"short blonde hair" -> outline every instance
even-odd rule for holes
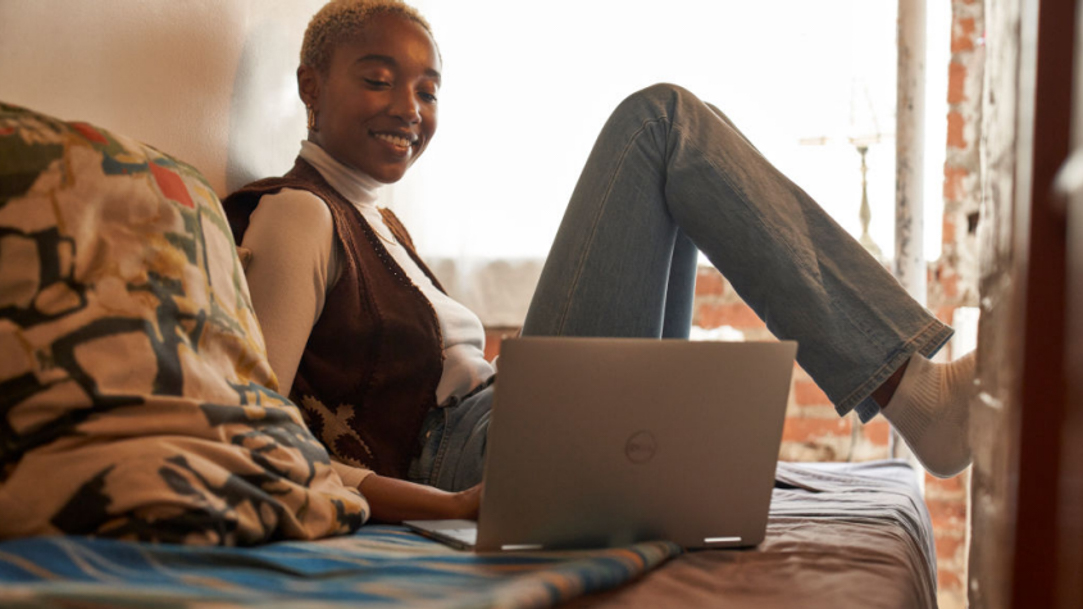
[[[335,47],[342,42],[355,36],[363,29],[372,16],[379,14],[394,14],[417,23],[432,37],[431,27],[425,18],[413,7],[406,4],[401,0],[332,0],[317,12],[310,21],[304,36],[300,57],[301,64],[315,69],[321,73],[326,73]]]

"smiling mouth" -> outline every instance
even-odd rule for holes
[[[373,133],[373,136],[377,139],[387,142],[397,147],[405,149],[417,143],[417,138],[387,133]]]

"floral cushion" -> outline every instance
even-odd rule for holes
[[[84,123],[67,123],[21,108],[0,103],[0,515],[0,538],[61,533],[189,543],[250,544],[281,538],[313,538],[355,530],[367,517],[368,505],[332,471],[326,451],[308,431],[295,405],[266,387],[276,386],[231,234],[218,198],[197,170],[153,148]]]

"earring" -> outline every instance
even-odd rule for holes
[[[319,130],[318,127],[316,112],[312,106],[306,106],[307,114],[307,126],[308,130],[315,132]]]

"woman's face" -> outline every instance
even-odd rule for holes
[[[381,14],[373,17],[359,35],[335,48],[326,75],[306,66],[299,67],[298,76],[302,99],[316,110],[318,130],[309,132],[309,139],[320,146],[338,161],[363,172],[383,183],[397,182],[425,149],[435,132],[437,124],[437,95],[440,82],[440,59],[433,40],[419,24],[397,15]]]

